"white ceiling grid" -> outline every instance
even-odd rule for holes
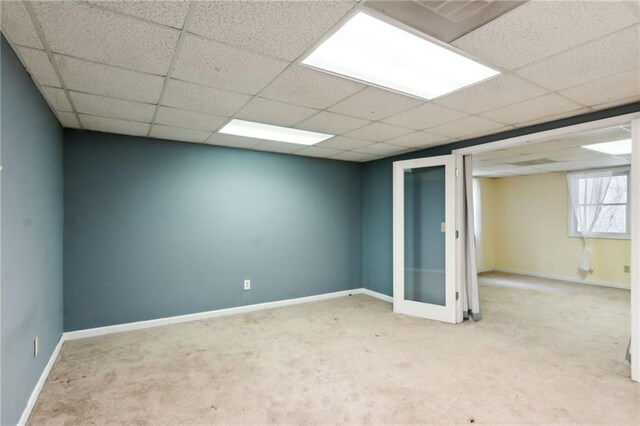
[[[343,1],[223,1],[195,2],[184,1],[98,1],[2,2],[2,30],[63,126],[92,130],[353,161],[365,161],[640,100],[640,12],[637,2],[529,1],[451,43],[455,47],[502,71],[498,77],[428,102],[299,66],[298,61],[357,8],[366,7],[367,2]],[[218,134],[217,130],[233,118],[335,134],[333,138],[311,147]]]

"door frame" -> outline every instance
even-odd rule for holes
[[[630,263],[631,277],[630,299],[631,309],[631,380],[640,382],[640,112],[633,113],[616,116],[524,135],[454,150],[452,154],[461,157],[465,155],[478,154],[482,152],[493,151],[522,145],[551,137],[557,137],[574,133],[621,125],[632,124],[632,139],[631,180],[630,184],[631,192],[631,259]],[[463,214],[459,210],[458,215]]]
[[[417,316],[450,323],[457,323],[458,304],[456,300],[456,295],[458,291],[456,243],[456,164],[454,155],[439,156],[399,161],[393,162],[393,306],[394,312]],[[405,170],[411,168],[433,167],[435,166],[445,166],[445,281],[446,285],[445,306],[434,305],[420,302],[404,300],[404,236],[404,176]]]

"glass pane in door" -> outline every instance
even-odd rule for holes
[[[405,300],[420,302],[444,306],[446,301],[445,236],[444,228],[445,216],[445,165],[420,168],[406,169],[404,175],[404,295]]]

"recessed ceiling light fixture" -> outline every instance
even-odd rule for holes
[[[367,13],[359,11],[303,60],[302,64],[317,69],[424,99],[432,99],[497,75],[499,72],[429,40],[374,17]]]
[[[602,143],[587,145],[581,147],[583,148],[611,155],[620,155],[631,154],[632,148],[631,139],[626,139],[624,140],[620,140]]]
[[[335,135],[314,132],[260,123],[234,119],[217,132],[221,133],[247,137],[275,141],[305,145],[312,145],[333,137]]]

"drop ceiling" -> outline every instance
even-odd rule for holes
[[[2,31],[64,127],[361,162],[593,111],[640,100],[640,9],[637,2],[545,1],[511,2],[511,8],[490,7],[488,0],[474,12],[466,1],[419,2],[421,8],[467,26],[450,44],[468,55],[503,72],[497,77],[428,102],[303,67],[298,63],[313,47],[359,8],[380,9],[384,2],[335,1],[94,1],[2,2]],[[337,135],[311,147],[220,134],[216,131],[234,118]]]
[[[628,166],[630,162],[630,154],[620,155],[611,155],[583,148],[583,146],[620,140],[631,139],[631,131],[629,126],[617,126],[609,128],[574,134],[557,138],[552,138],[505,149],[478,154],[473,156],[473,174],[477,177],[490,177],[494,178],[593,169]]]

